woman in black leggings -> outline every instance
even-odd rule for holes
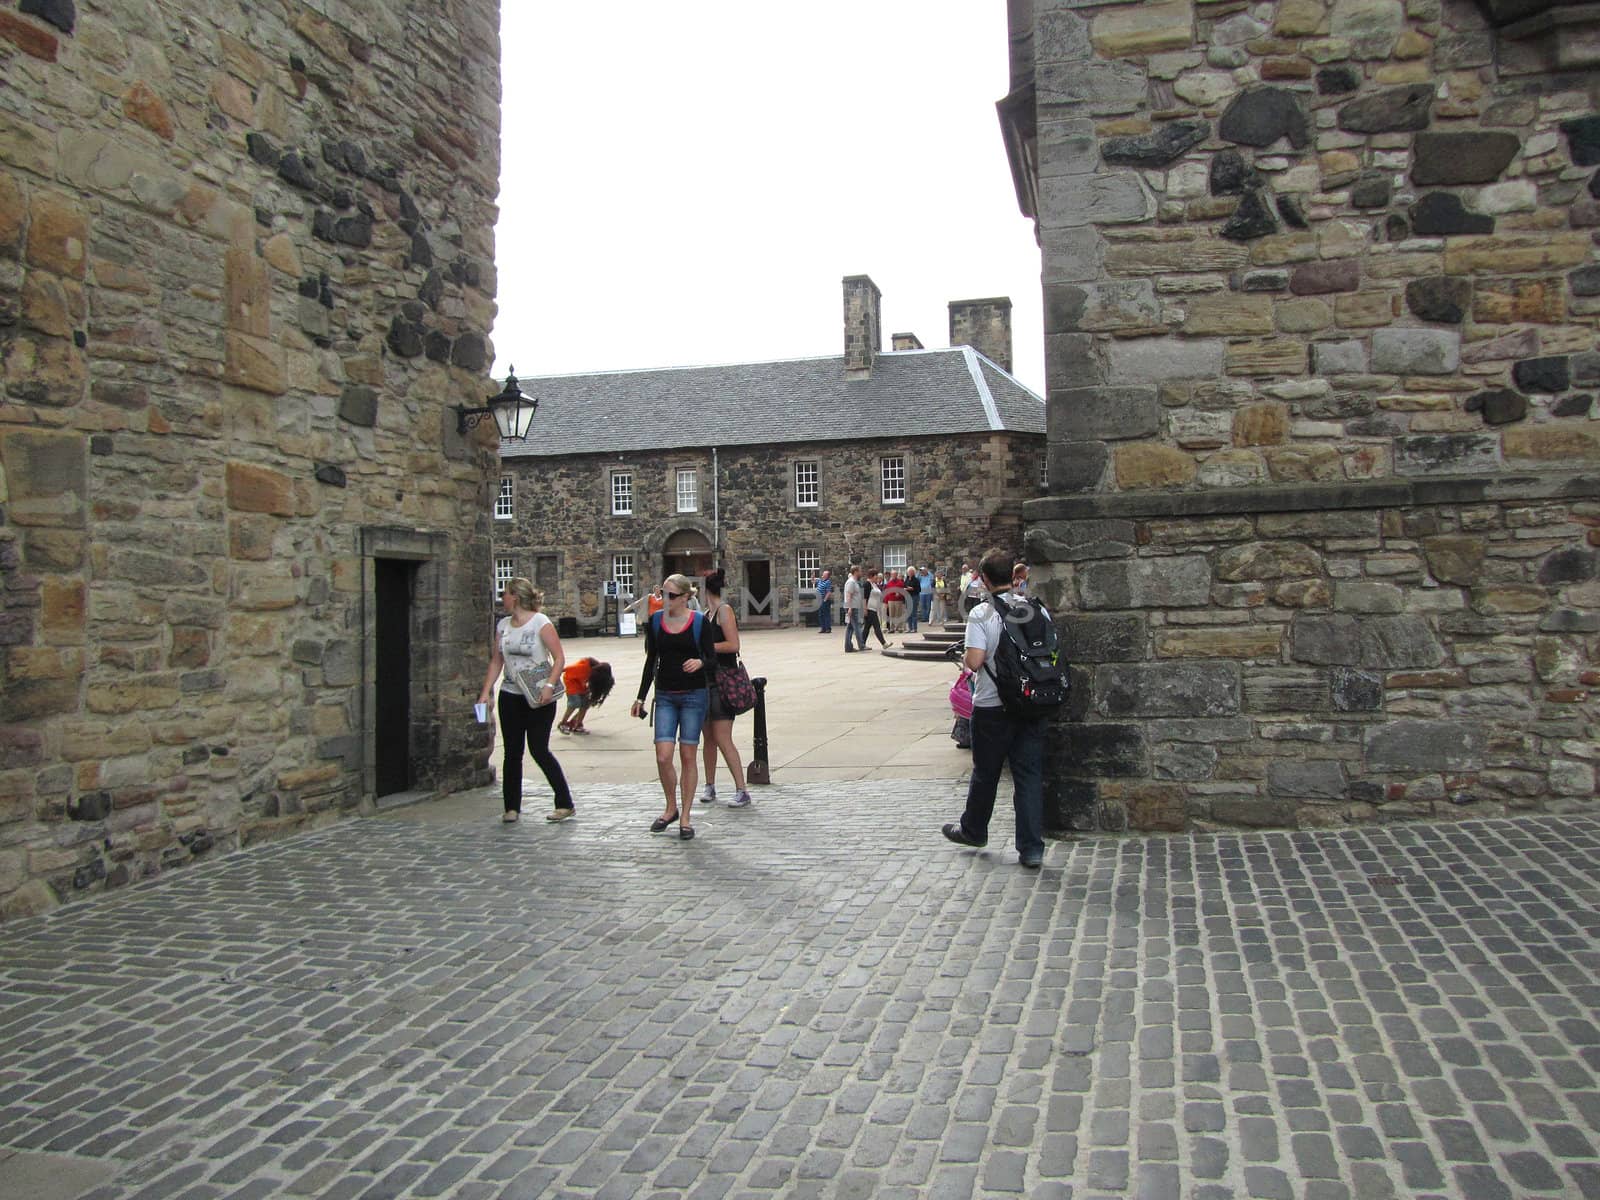
[[[554,807],[545,820],[553,822],[565,821],[575,814],[572,797],[562,769],[549,747],[564,666],[564,654],[555,626],[539,609],[543,598],[527,578],[511,578],[501,596],[506,615],[497,625],[494,647],[478,702],[487,704],[496,678],[502,675],[497,707],[503,742],[502,780],[505,822],[516,822],[520,816],[524,744],[554,792]]]

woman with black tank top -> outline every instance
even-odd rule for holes
[[[708,683],[714,671],[716,628],[701,616],[688,611],[691,581],[679,573],[665,579],[662,590],[667,607],[648,621],[645,632],[646,659],[637,698],[630,710],[635,717],[644,717],[646,695],[655,683],[654,736],[658,776],[666,798],[663,814],[650,825],[653,832],[663,831],[677,820],[682,841],[694,838],[691,811],[698,779],[697,747],[709,706]],[[677,745],[677,764],[672,749]]]
[[[709,688],[709,711],[707,720],[704,759],[705,785],[700,798],[703,803],[714,803],[716,799],[715,779],[718,753],[727,762],[736,790],[734,797],[728,801],[728,807],[737,808],[747,807],[751,803],[741,759],[733,738],[734,715],[723,706],[718,689],[714,681]],[[726,572],[719,568],[704,579],[709,606],[706,619],[714,626],[716,639],[714,645],[717,667],[731,669],[737,666],[740,637],[734,612],[723,600]]]

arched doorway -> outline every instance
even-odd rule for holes
[[[713,549],[708,539],[698,530],[689,528],[679,530],[667,538],[662,551],[663,576],[677,573],[699,580],[711,571],[715,565]]]

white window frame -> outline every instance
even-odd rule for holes
[[[907,484],[907,468],[905,455],[890,455],[880,458],[880,486],[881,502],[886,505],[898,505],[906,503]]]
[[[510,580],[516,577],[514,559],[507,557],[496,557],[494,561],[494,595],[497,600],[503,593]]]
[[[611,557],[611,578],[616,583],[619,596],[634,596],[635,579],[634,556],[630,553],[613,553]]]
[[[614,470],[610,474],[611,496],[611,512],[613,516],[634,515],[633,475],[631,471]]]
[[[797,586],[802,591],[815,589],[822,568],[821,551],[814,549],[799,549],[796,558]]]
[[[694,468],[679,468],[676,473],[676,511],[680,513],[693,513],[699,511],[698,470]]]
[[[795,504],[797,508],[819,507],[820,502],[820,460],[797,460],[794,467]],[[810,499],[805,498],[808,489]]]
[[[515,515],[514,496],[514,477],[510,474],[501,474],[499,487],[494,506],[494,519],[499,520],[513,520]]]
[[[882,569],[886,575],[896,570],[904,572],[908,564],[909,551],[907,544],[888,544],[883,547],[882,560]]]

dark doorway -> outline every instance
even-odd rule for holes
[[[410,790],[413,784],[411,753],[411,634],[413,598],[417,564],[411,561],[375,558],[375,761],[376,795],[380,797]]]
[[[749,617],[773,617],[770,560],[747,560],[743,563],[744,575],[744,616]]]

